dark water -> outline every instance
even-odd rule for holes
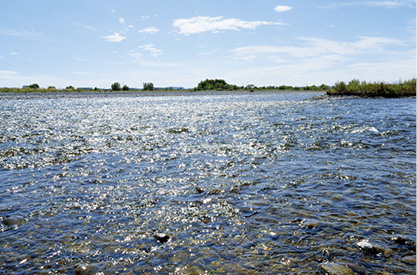
[[[284,94],[265,93],[252,95],[230,95],[190,96],[1,100],[0,105],[0,274],[113,274],[117,272],[128,274],[158,273],[163,274],[352,274],[415,274],[416,246],[416,99],[342,99],[304,100],[315,95],[306,93]]]

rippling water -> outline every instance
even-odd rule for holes
[[[342,99],[304,100],[315,95],[307,93],[267,94],[193,96],[1,100],[0,105],[0,272],[7,274],[49,273],[82,274],[112,274],[116,272],[131,274],[154,273],[198,274],[202,273],[255,274],[348,274],[354,272],[361,274],[415,274],[416,184],[416,99]]]

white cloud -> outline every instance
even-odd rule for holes
[[[122,24],[125,24],[125,19],[123,18],[119,18],[119,22]]]
[[[12,52],[11,55],[12,56],[18,55],[18,52]]]
[[[220,16],[218,17],[212,17],[198,16],[188,19],[178,19],[174,20],[173,26],[179,28],[179,33],[185,35],[196,34],[204,32],[208,32],[216,33],[222,30],[233,30],[237,31],[241,29],[254,29],[262,25],[284,25],[280,22],[254,21],[246,21],[234,18],[226,19]]]
[[[277,5],[279,6],[276,6],[274,10],[279,13],[291,10],[293,8],[289,6]]]
[[[160,31],[158,28],[154,27],[149,27],[144,29],[143,29],[138,32],[142,33],[145,33],[154,34]]]
[[[103,38],[108,42],[120,42],[126,38],[126,37],[120,35],[120,34],[115,32],[113,35],[106,36],[102,36],[102,38]]]
[[[147,45],[138,46],[138,48],[149,52],[152,56],[157,57],[163,54],[163,51],[154,47],[156,46],[153,44],[145,44]]]

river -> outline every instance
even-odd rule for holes
[[[0,274],[113,274],[118,272],[128,274],[393,274],[416,274],[416,98],[390,99],[329,98],[311,99],[318,93],[290,92],[240,93],[209,94],[199,93],[166,96],[77,96],[53,98],[11,96],[0,101]]]

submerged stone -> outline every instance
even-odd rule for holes
[[[416,264],[416,255],[409,255],[411,256],[406,256],[401,259],[401,261],[411,264]]]
[[[76,266],[75,273],[77,275],[90,275],[97,274],[97,272],[98,268],[96,266],[92,265],[82,264],[80,264]]]
[[[326,274],[333,275],[349,275],[358,274],[355,272],[346,265],[335,263],[324,263],[319,265],[319,266]]]
[[[20,216],[14,216],[3,219],[2,224],[9,227],[22,225],[24,222],[24,218]]]
[[[158,233],[154,234],[154,239],[155,237],[158,241],[159,242],[162,244],[168,242],[168,241],[170,238],[168,234],[162,233]]]

